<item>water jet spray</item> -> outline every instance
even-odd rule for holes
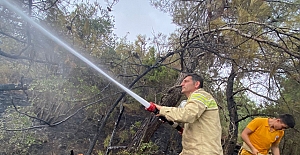
[[[72,48],[67,44],[54,35],[48,30],[37,23],[19,9],[17,7],[6,0],[0,0],[0,4],[2,4],[14,11],[32,25],[45,35],[51,39],[55,42],[63,47],[78,58],[97,71],[123,90],[135,99],[144,106],[147,110],[156,114],[160,113],[159,112],[157,108],[155,107],[154,103],[150,102],[150,103],[127,88],[121,84],[111,77],[98,67],[89,60],[80,54]],[[165,117],[161,116],[158,118],[164,122],[167,122],[175,128],[181,133],[183,132],[183,128],[178,125],[179,124],[172,122],[174,121],[168,121]]]

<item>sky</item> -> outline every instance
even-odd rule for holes
[[[115,26],[114,33],[119,37],[123,37],[127,34],[127,38],[131,41],[134,41],[139,34],[144,35],[148,37],[153,37],[153,33],[155,34],[162,33],[167,35],[175,31],[176,27],[175,24],[172,24],[172,19],[168,14],[161,11],[155,8],[150,4],[149,0],[120,0],[117,4],[112,7],[111,15],[115,16]]]

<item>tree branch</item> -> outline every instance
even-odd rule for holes
[[[4,51],[1,50],[1,47],[0,49],[0,55],[5,57],[13,59],[18,59],[16,60],[21,59],[22,59],[35,62],[40,63],[50,64],[55,65],[59,65],[56,63],[50,62],[39,60],[34,60],[34,59],[22,56],[9,54],[4,52]]]

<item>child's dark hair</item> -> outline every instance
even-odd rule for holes
[[[290,128],[294,128],[295,124],[295,121],[293,116],[289,114],[282,114],[278,116],[279,119]]]
[[[203,80],[202,76],[199,75],[195,73],[187,73],[185,77],[190,76],[191,76],[193,81],[195,82],[199,81],[200,83],[200,84],[199,88],[203,88]]]

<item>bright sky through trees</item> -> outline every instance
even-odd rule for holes
[[[148,37],[152,37],[154,32],[155,35],[160,32],[167,35],[171,33],[175,30],[175,26],[172,22],[171,16],[166,13],[160,11],[152,6],[149,1],[141,0],[122,0],[112,7],[111,15],[115,16],[115,28],[114,33],[116,33],[118,37],[122,37],[126,35],[130,41],[134,41],[139,34],[144,35]]]

